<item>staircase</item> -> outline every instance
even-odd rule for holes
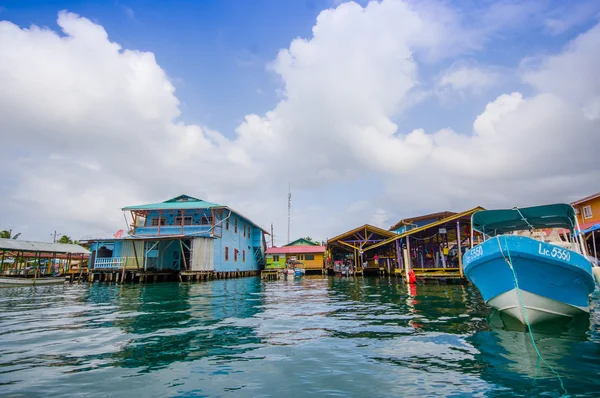
[[[257,263],[261,268],[264,267],[265,263],[265,259],[263,251],[261,247],[253,247],[254,257]]]

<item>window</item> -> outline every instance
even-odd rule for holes
[[[183,219],[183,225],[192,225],[192,217],[190,216],[185,216]],[[182,223],[182,218],[183,217],[179,216],[175,218],[175,225],[181,225]]]
[[[305,258],[305,260],[314,260],[315,258],[314,254],[308,254],[304,256]]]
[[[229,257],[228,252],[228,247],[225,247],[224,253],[225,255],[225,261],[228,261]]]
[[[151,221],[151,225],[154,226],[158,226],[159,224],[159,218],[153,218]],[[168,221],[164,218],[161,218],[160,221],[160,225],[162,226],[166,225],[166,221]]]
[[[242,261],[245,262],[246,260],[245,250],[243,250],[242,253]]]
[[[298,260],[300,261],[304,260],[304,255],[298,255]]]
[[[245,238],[246,234],[246,225],[243,225],[243,235]]]
[[[239,220],[235,219],[234,224],[234,233],[237,233],[238,231],[238,221]]]
[[[238,253],[239,253],[238,249],[234,249],[234,261],[237,262],[238,260]]]
[[[277,255],[273,255],[273,261],[275,262],[279,262],[279,257],[281,256]]]
[[[592,218],[592,210],[590,205],[583,207],[584,219]]]
[[[225,227],[226,230],[229,230],[229,216],[226,220]]]
[[[200,224],[203,225],[212,225],[212,220],[213,222],[212,216],[208,215],[202,215],[200,219]]]

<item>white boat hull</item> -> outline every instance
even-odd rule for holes
[[[7,277],[0,277],[0,285],[21,286],[43,285],[54,284],[65,284],[65,277],[37,278],[29,278]]]
[[[525,291],[520,290],[529,323],[532,325],[550,320],[559,317],[572,317],[589,312],[589,307],[579,307],[567,304]],[[523,308],[516,289],[513,289],[489,300],[488,304],[502,313],[505,313],[520,321],[522,324],[526,324]]]

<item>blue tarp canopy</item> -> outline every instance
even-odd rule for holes
[[[581,231],[582,234],[588,234],[588,233],[600,230],[600,224],[596,224],[592,226],[591,227]]]
[[[473,214],[472,219],[472,225],[474,230],[492,236],[509,232],[521,230],[557,228],[565,228],[572,231],[576,225],[575,212],[572,206],[565,204],[554,204],[523,208],[488,210],[479,211]]]

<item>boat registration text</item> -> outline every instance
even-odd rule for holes
[[[552,249],[546,248],[544,248],[542,243],[540,243],[539,246],[538,253],[545,256],[559,259],[567,261],[571,260],[570,259],[570,253],[568,250],[557,247],[553,247]]]

